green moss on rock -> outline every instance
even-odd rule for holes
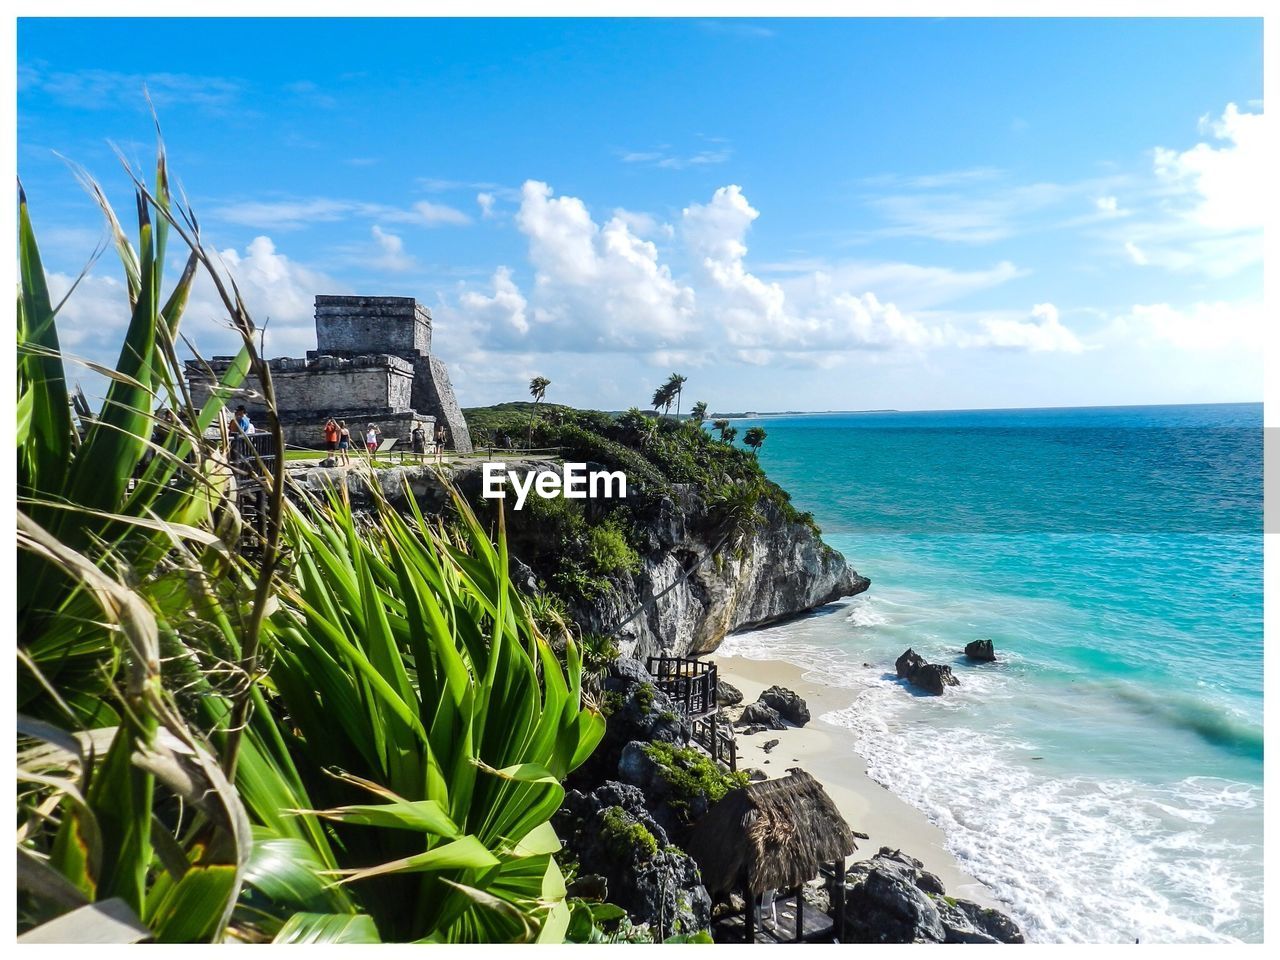
[[[630,859],[634,855],[638,854],[640,858],[646,860],[652,858],[658,852],[658,844],[656,838],[647,828],[619,806],[613,806],[604,810],[601,815],[601,837],[606,848],[617,857]]]
[[[679,747],[663,742],[654,742],[644,746],[645,753],[659,768],[661,777],[670,791],[668,802],[674,808],[688,812],[693,802],[701,798],[710,806],[722,799],[730,790],[747,785],[748,779],[745,772],[729,772],[722,769],[709,757],[692,747]]]

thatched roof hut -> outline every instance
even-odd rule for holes
[[[687,850],[699,865],[705,887],[713,894],[741,888],[745,876],[748,893],[754,896],[771,889],[789,889],[818,876],[821,864],[835,862],[843,866],[844,860],[857,849],[852,831],[818,780],[799,768],[792,768],[788,777],[751,783],[727,794],[695,825]]]

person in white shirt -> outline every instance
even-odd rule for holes
[[[378,432],[376,427],[371,422],[368,426],[365,438],[368,452],[373,455],[378,446]]]

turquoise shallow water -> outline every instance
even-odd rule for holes
[[[792,660],[850,691],[851,706],[826,717],[846,727],[874,777],[928,814],[948,834],[948,845],[968,870],[993,888],[1036,939],[1109,942],[1262,939],[1262,407],[1249,404],[1067,410],[805,416],[740,422],[767,428],[761,461],[800,508],[812,510],[828,538],[873,585],[866,594],[794,623],[731,638],[725,652]],[[954,668],[962,683],[942,698],[917,697],[892,675],[892,660],[908,646]],[[994,665],[970,665],[959,653],[966,641],[991,637],[1002,660]]]

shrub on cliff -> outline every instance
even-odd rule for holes
[[[605,575],[623,572],[634,572],[640,566],[640,556],[628,541],[626,533],[620,522],[612,517],[591,528],[588,540],[588,553],[595,571]]]

